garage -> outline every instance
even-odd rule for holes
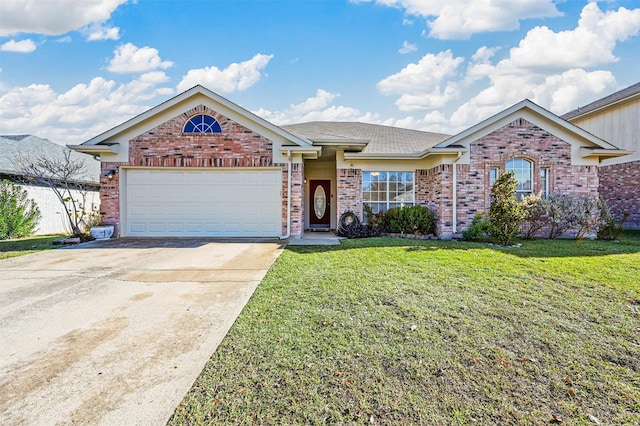
[[[129,169],[123,169],[125,198],[123,236],[167,236],[184,237],[188,236],[227,237],[276,237],[282,235],[282,174],[280,169],[182,169]]]

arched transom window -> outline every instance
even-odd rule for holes
[[[195,133],[202,134],[217,133],[221,133],[221,127],[216,119],[209,115],[201,114],[192,117],[188,120],[183,129],[183,133]]]
[[[518,185],[516,189],[516,194],[518,199],[533,193],[533,163],[530,161],[523,158],[514,158],[506,162],[505,167],[505,172],[513,171],[518,182]]]

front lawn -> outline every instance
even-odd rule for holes
[[[500,248],[477,243],[375,239],[345,241],[341,247],[289,247],[276,262],[168,424],[311,424],[538,425],[559,422],[565,425],[640,425],[640,233],[626,233],[620,242],[577,241],[528,241],[520,248]]]
[[[47,250],[59,247],[52,244],[51,242],[64,236],[62,235],[50,235],[48,236],[36,236],[18,239],[0,240],[0,260],[24,255],[44,250]]]

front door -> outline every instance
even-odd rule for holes
[[[330,220],[331,180],[310,180],[309,207],[310,205],[310,228],[330,228]]]

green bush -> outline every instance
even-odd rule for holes
[[[27,236],[32,234],[35,230],[40,217],[40,211],[36,204],[32,199],[28,199],[28,195],[27,191],[17,185],[3,179],[0,183],[0,239],[18,238]]]
[[[624,221],[629,216],[629,212],[624,212],[622,220],[618,220],[611,212],[609,207],[604,199],[599,198],[598,203],[599,214],[598,215],[598,227],[597,238],[603,240],[616,240],[623,230],[623,225]]]
[[[435,213],[428,208],[419,205],[409,207],[393,208],[386,211],[371,215],[369,221],[371,225],[379,227],[382,232],[391,233],[416,234],[428,235],[429,234],[435,234],[436,230]]]
[[[525,239],[530,239],[534,237],[536,233],[547,225],[547,214],[549,210],[549,200],[542,198],[540,194],[532,194],[525,197],[520,201],[525,213],[522,225],[522,237]]]
[[[515,177],[515,173],[511,171],[501,175],[494,184],[491,190],[491,203],[489,213],[489,233],[503,245],[509,245],[515,237],[521,233],[520,224],[523,220],[525,215],[525,210],[516,198],[516,190],[518,183]]]
[[[489,230],[489,223],[484,214],[482,213],[476,213],[471,223],[467,229],[462,232],[462,237],[464,240],[473,241],[481,240],[487,237]]]

